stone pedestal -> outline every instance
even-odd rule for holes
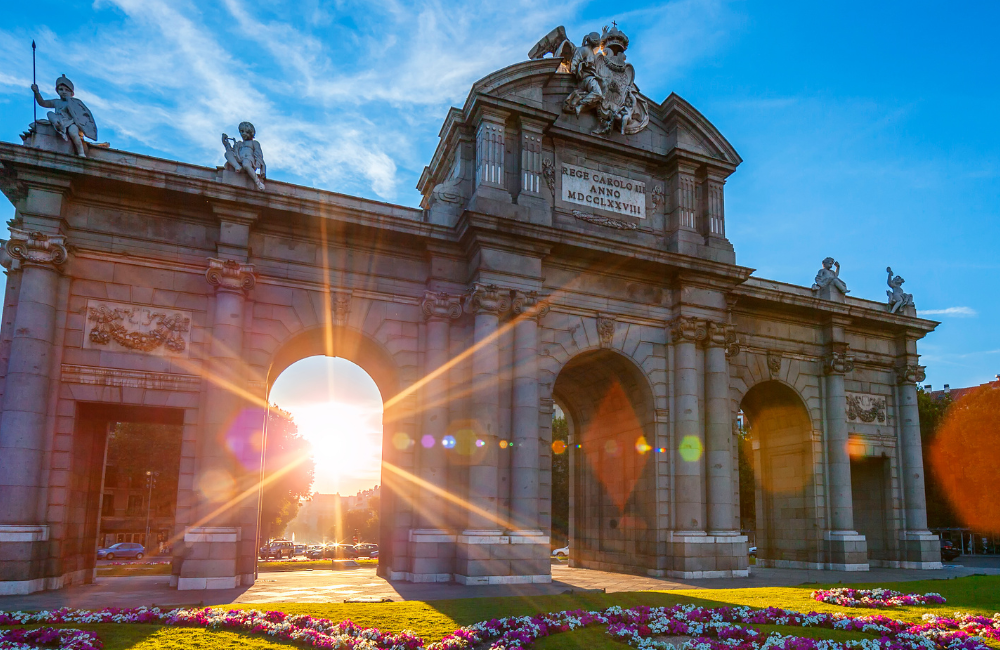
[[[49,527],[44,525],[0,525],[0,595],[24,595],[46,589],[45,580],[42,576],[45,551],[49,537]]]
[[[241,540],[241,529],[237,527],[200,527],[188,529],[185,533],[184,540],[187,551],[179,577],[171,577],[172,586],[176,586],[178,590],[227,589],[234,588],[241,585],[243,581],[237,570],[238,545]]]
[[[941,560],[940,539],[937,535],[928,531],[920,532],[909,531],[902,534],[900,547],[902,559],[900,563],[900,568],[917,569],[942,569],[943,565]]]
[[[455,581],[464,585],[511,584],[551,583],[551,564],[548,555],[549,538],[540,531],[517,531],[507,534],[500,531],[482,530],[467,530],[457,537],[455,569]]]
[[[456,552],[456,535],[452,532],[440,529],[412,529],[409,534],[411,565],[411,571],[403,575],[393,574],[390,579],[406,580],[412,582],[450,582],[452,578],[452,570]]]
[[[672,558],[672,568],[665,571],[668,577],[691,579],[704,578],[728,578],[749,576],[747,546],[748,537],[741,535],[712,535],[684,532],[675,532],[670,535],[667,545],[668,551]],[[660,577],[663,571],[650,571],[649,573]]]
[[[867,548],[867,542],[865,536],[853,531],[824,531],[824,542],[827,558],[824,568],[828,570],[853,571],[869,571]]]

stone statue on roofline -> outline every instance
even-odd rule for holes
[[[55,88],[58,98],[46,99],[40,94],[37,84],[32,84],[31,88],[34,94],[36,102],[42,107],[55,109],[47,113],[48,122],[64,141],[71,142],[77,155],[81,157],[86,157],[86,149],[83,135],[93,140],[97,140],[97,126],[92,114],[85,104],[80,100],[74,97],[75,91],[73,83],[63,74],[56,81]]]
[[[826,257],[822,263],[822,267],[818,272],[815,278],[815,283],[811,287],[814,293],[818,295],[821,299],[834,300],[843,302],[845,296],[849,291],[845,282],[839,278],[840,268],[839,262],[830,257]]]
[[[240,123],[238,128],[241,137],[239,141],[223,133],[222,142],[226,150],[225,153],[226,167],[238,173],[244,173],[253,182],[257,189],[263,191],[265,187],[263,181],[266,177],[266,168],[260,144],[255,139],[255,128],[252,123],[245,121]]]
[[[903,313],[912,312],[915,316],[915,307],[912,294],[904,293],[901,287],[905,280],[897,274],[894,278],[891,267],[887,267],[888,278],[887,283],[890,288],[887,292],[888,300],[887,308],[890,313]]]
[[[595,135],[606,135],[614,129],[625,135],[637,134],[649,124],[649,107],[634,83],[635,72],[633,66],[625,61],[625,51],[628,46],[628,37],[613,23],[612,28],[604,27],[602,33],[592,32],[584,37],[580,46],[575,46],[566,36],[564,26],[557,27],[537,43],[529,52],[529,59],[541,59],[548,53],[563,60],[558,72],[573,74],[578,85],[564,100],[563,111],[579,116],[583,111],[594,111],[599,126],[591,132]]]

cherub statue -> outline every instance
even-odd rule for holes
[[[226,148],[225,157],[227,166],[237,172],[244,172],[254,183],[258,190],[264,191],[265,187],[262,181],[266,178],[266,168],[260,144],[254,140],[255,134],[255,127],[249,122],[244,121],[239,124],[239,130],[242,140],[238,141],[224,133],[222,135],[222,142]]]
[[[82,101],[74,97],[74,84],[63,74],[56,81],[55,88],[59,98],[48,100],[44,99],[40,93],[37,84],[32,84],[31,88],[38,104],[43,107],[56,109],[47,113],[48,120],[59,135],[66,141],[72,142],[78,156],[86,157],[86,152],[82,136],[86,136],[93,140],[97,140],[97,129],[95,121],[91,112]]]
[[[888,278],[887,283],[890,288],[887,292],[888,300],[888,308],[891,313],[895,313],[905,307],[914,305],[912,294],[904,293],[901,287],[905,280],[897,274],[894,278],[891,267],[887,267]]]
[[[828,257],[823,260],[822,264],[823,268],[819,270],[815,278],[815,283],[812,287],[813,292],[818,292],[831,286],[837,289],[844,294],[849,292],[846,283],[839,278],[840,267],[839,262],[835,261],[832,257]]]

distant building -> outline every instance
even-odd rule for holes
[[[322,543],[342,540],[328,539],[329,532],[335,528],[345,513],[357,509],[372,509],[372,498],[380,496],[380,485],[370,489],[359,491],[355,495],[343,496],[339,494],[326,494],[316,493],[308,500],[303,503],[295,519],[289,523],[285,533],[288,538],[294,537],[297,542],[310,543]]]
[[[984,386],[989,386],[993,388],[1000,388],[1000,375],[998,375],[994,381],[985,383],[977,386],[958,388],[951,388],[949,384],[944,384],[943,390],[932,390],[932,385],[926,385],[922,388],[933,399],[937,401],[949,396],[951,400],[956,401],[961,398]]]

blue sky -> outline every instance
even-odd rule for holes
[[[575,40],[615,19],[631,40],[630,54],[642,92],[658,101],[675,91],[694,105],[728,137],[745,161],[726,186],[728,233],[741,264],[756,268],[761,277],[809,285],[823,256],[837,257],[854,296],[883,299],[887,264],[904,276],[922,314],[940,319],[943,325],[920,344],[929,384],[962,386],[984,382],[1000,372],[1000,341],[996,335],[1000,186],[996,25],[1000,16],[999,4],[736,2],[696,0],[649,4],[501,2],[493,3],[438,2],[416,5],[393,1],[281,2],[154,0],[61,1],[58,11],[41,11],[30,3],[4,2],[0,32],[0,139],[14,142],[30,120],[30,39],[39,42],[39,81],[47,97],[58,73],[68,73],[97,118],[100,138],[119,148],[206,165],[222,163],[221,131],[233,135],[240,120],[254,121],[273,178],[409,205],[419,203],[414,184],[435,146],[438,129],[449,105],[461,105],[472,82],[491,71],[524,59],[532,43],[560,23]],[[13,209],[3,201],[0,217],[9,219]]]

